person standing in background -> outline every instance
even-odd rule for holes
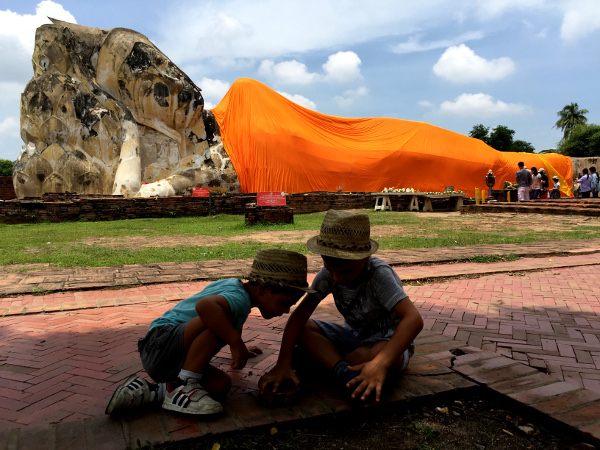
[[[541,176],[542,186],[541,194],[540,198],[545,199],[549,198],[548,197],[549,183],[549,179],[546,173],[544,168],[539,168],[539,172]]]
[[[538,172],[536,167],[532,167],[531,170],[531,175],[532,179],[531,186],[531,198],[534,199],[539,199],[540,197],[542,187],[542,183],[541,176]]]
[[[585,168],[582,170],[583,174],[577,181],[580,185],[580,190],[582,198],[590,198],[591,190],[592,177],[589,176],[588,170],[589,169]]]
[[[599,177],[595,167],[591,166],[589,169],[591,179],[591,187],[592,197],[594,198],[598,198],[598,193],[600,189],[599,182]]]
[[[524,162],[519,162],[518,165],[519,169],[516,173],[516,179],[518,186],[518,201],[529,201],[530,199],[529,193],[532,180],[531,174],[524,166]]]

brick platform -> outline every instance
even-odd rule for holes
[[[1,300],[32,308],[30,314],[12,313],[0,318],[0,448],[136,448],[138,442],[167,442],[264,425],[276,425],[353,409],[327,386],[307,382],[300,405],[289,408],[266,408],[257,401],[256,382],[275,362],[286,317],[265,321],[253,311],[243,336],[247,343],[261,346],[265,353],[251,360],[245,370],[232,372],[233,389],[225,404],[225,414],[214,419],[196,420],[158,410],[116,421],[102,414],[113,389],[132,373],[142,373],[135,341],[146,332],[149,322],[178,301],[202,289],[208,281],[132,287],[124,290],[90,290],[6,298]],[[454,279],[406,285],[406,290],[425,320],[425,329],[417,339],[417,352],[406,373],[384,402],[399,404],[476,387],[493,391],[569,427],[579,430],[587,441],[598,444],[600,436],[600,268],[594,253],[584,265],[577,251],[574,256],[528,259],[504,263],[503,272],[480,276],[494,264],[461,264],[395,267],[401,277],[410,278],[411,270],[427,281],[454,265]],[[317,308],[316,318],[340,321],[330,297]],[[228,350],[220,352],[215,363],[225,370],[231,361]],[[527,270],[524,260],[538,263],[534,271]],[[557,267],[546,269],[545,264],[557,261]]]
[[[600,199],[562,198],[560,199],[532,200],[527,202],[494,202],[477,205],[473,204],[464,205],[461,209],[461,213],[504,213],[509,212],[535,214],[552,214],[600,216]]]

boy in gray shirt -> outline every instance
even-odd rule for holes
[[[365,401],[373,395],[376,401],[380,400],[383,385],[388,375],[402,373],[414,351],[414,340],[423,327],[423,322],[419,313],[403,290],[401,280],[388,264],[371,256],[378,248],[378,243],[370,238],[370,223],[367,215],[331,210],[326,213],[319,235],[312,238],[307,242],[308,249],[322,256],[324,266],[315,278],[311,286],[316,292],[306,296],[291,315],[284,332],[277,365],[259,381],[259,388],[262,394],[270,383],[274,393],[284,379],[291,379],[298,388],[300,381],[291,367],[293,347],[299,343],[321,364],[332,371],[347,389],[351,398]],[[329,293],[333,294],[335,304],[345,320],[344,326],[309,318],[320,303]]]

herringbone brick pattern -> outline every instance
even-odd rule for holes
[[[425,328],[466,343],[471,346],[495,352],[525,363],[541,371],[552,374],[564,380],[600,394],[600,266],[586,266],[515,275],[499,275],[418,286],[408,286],[407,291],[424,318]]]
[[[151,321],[173,306],[172,302],[160,301],[134,305],[12,317],[2,319],[0,331],[0,429],[35,424],[69,421],[102,415],[112,392],[129,375],[136,372],[143,373],[137,350],[137,340],[145,334]],[[263,349],[263,354],[250,360],[242,371],[230,371],[233,381],[232,395],[256,390],[259,377],[275,364],[286,316],[268,321],[262,319],[257,311],[253,310],[244,330],[243,336],[248,345],[257,345]],[[229,350],[222,350],[213,363],[227,371],[231,362]],[[316,313],[322,319],[339,321],[334,309],[324,307]]]
[[[176,301],[202,289],[206,283],[188,283],[140,287],[119,291],[91,291],[69,294],[82,304],[82,309],[25,315],[11,315],[0,318],[0,430],[31,425],[70,422],[102,416],[107,401],[116,386],[133,372],[142,373],[136,347],[137,339],[145,334],[151,320],[160,315]],[[496,275],[431,284],[404,286],[424,318],[426,331],[447,337],[449,347],[463,341],[471,346],[498,353],[555,375],[569,383],[600,393],[600,285],[598,281],[599,265],[525,273]],[[234,397],[255,391],[258,378],[274,364],[286,317],[265,321],[254,310],[243,333],[247,343],[262,346],[264,353],[251,361],[243,371],[232,372]],[[330,299],[325,299],[317,311],[317,317],[339,320]],[[229,363],[229,352],[225,350],[218,354],[215,363],[225,369]],[[52,296],[31,296],[30,301],[45,305],[61,303],[51,301]],[[432,274],[440,270],[438,266],[428,266]],[[420,346],[423,352],[431,351],[426,343]]]

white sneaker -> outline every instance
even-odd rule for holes
[[[166,410],[189,414],[200,415],[216,414],[222,412],[223,408],[221,404],[210,397],[207,391],[201,387],[199,380],[189,378],[185,384],[177,383],[168,383],[166,387],[166,394],[162,406]]]
[[[151,402],[150,386],[148,382],[134,373],[122,385],[118,386],[108,403],[105,414],[116,415],[134,411]]]

